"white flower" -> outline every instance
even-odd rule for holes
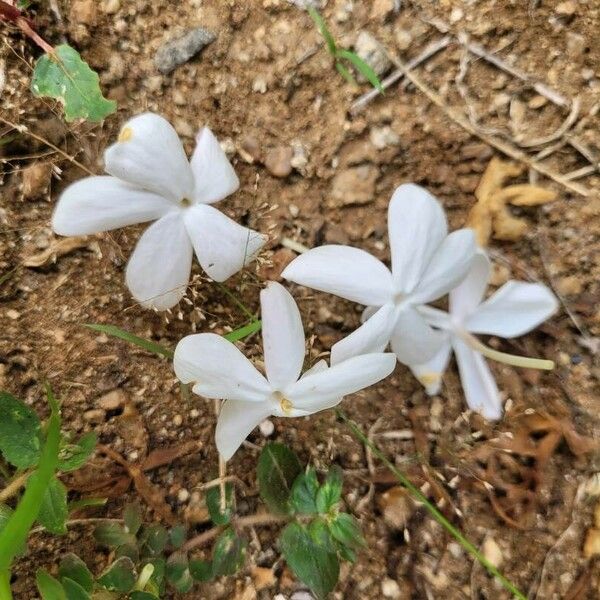
[[[300,377],[305,355],[305,338],[299,311],[291,295],[279,283],[271,282],[261,293],[262,333],[266,379],[234,344],[215,334],[207,333],[187,336],[178,343],[175,351],[174,366],[177,377],[184,383],[193,383],[193,392],[206,398],[225,399],[218,420],[216,431],[216,444],[221,455],[228,460],[257,425],[269,416],[286,417],[305,416],[337,405],[345,395],[356,392],[387,377],[394,370],[395,360],[393,354],[375,353],[354,357],[329,368],[324,360],[318,362]]]
[[[502,412],[501,399],[493,376],[483,356],[478,352],[470,334],[487,334],[510,338],[527,333],[552,315],[558,308],[557,300],[549,289],[541,284],[510,281],[505,284],[486,300],[482,302],[489,280],[491,268],[490,261],[481,250],[476,256],[470,271],[466,278],[457,288],[450,292],[449,303],[450,314],[430,307],[420,307],[420,311],[431,324],[446,331],[446,338],[442,348],[432,359],[423,364],[411,366],[411,370],[426,388],[427,392],[432,395],[439,393],[441,386],[441,378],[449,362],[451,351],[454,350],[468,406],[490,420],[500,419]]]
[[[134,298],[145,306],[165,310],[175,305],[183,296],[189,281],[193,252],[206,273],[216,281],[224,281],[250,261],[266,241],[265,237],[236,223],[210,205],[237,191],[239,180],[216,139],[208,128],[202,128],[197,137],[197,146],[189,163],[182,145],[173,127],[160,115],[145,113],[131,119],[123,127],[116,143],[104,151],[105,169],[111,176],[88,177],[69,186],[61,195],[52,220],[53,231],[61,235],[87,235],[135,224],[157,220],[142,235],[129,262],[126,273],[126,282]]]
[[[438,299],[456,286],[466,275],[474,257],[476,246],[472,229],[461,229],[448,235],[445,214],[439,202],[424,189],[412,184],[404,184],[395,190],[388,208],[388,225],[392,264],[391,272],[383,263],[363,250],[346,246],[330,245],[315,248],[293,260],[281,275],[289,280],[322,291],[328,292],[368,306],[364,316],[369,319],[350,335],[333,346],[331,353],[332,365],[351,356],[384,350],[390,341],[393,350],[400,362],[410,364],[428,360],[438,351],[443,341],[443,335],[430,327],[417,310],[418,305]]]

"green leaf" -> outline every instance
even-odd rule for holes
[[[314,542],[318,545],[323,547],[332,552],[336,553],[336,548],[335,543],[331,536],[328,525],[324,519],[320,518],[316,518],[307,525],[307,530]]]
[[[335,68],[346,81],[352,85],[357,85],[356,80],[350,71],[340,62],[336,60],[335,64]]]
[[[8,462],[20,469],[31,467],[38,463],[40,456],[42,441],[41,422],[36,413],[28,406],[8,393],[0,392],[0,451]]]
[[[332,536],[345,546],[351,549],[357,549],[366,544],[357,521],[352,515],[345,513],[340,513],[329,525]]]
[[[213,568],[213,576],[233,575],[241,566],[245,560],[245,556],[247,543],[245,539],[239,536],[229,527],[219,536],[214,546],[212,566]]]
[[[108,547],[109,548],[115,548],[127,544],[131,544],[136,545],[136,541],[135,536],[127,532],[123,526],[118,523],[112,522],[108,522],[99,524],[94,531],[94,539],[100,544]]]
[[[271,512],[280,515],[290,514],[289,498],[292,486],[294,481],[303,470],[296,455],[288,448],[282,444],[276,443],[267,443],[263,449],[258,460],[257,471],[259,490],[261,497]]]
[[[187,556],[182,553],[176,552],[169,557],[166,563],[166,577],[170,584],[180,593],[186,593],[192,588],[194,581],[190,572]]]
[[[262,322],[259,320],[254,320],[248,324],[229,333],[223,336],[226,339],[232,343],[243,339],[256,332],[260,330],[262,326]]]
[[[117,547],[115,550],[115,558],[126,557],[130,558],[134,563],[138,562],[140,558],[140,553],[137,544],[131,543],[127,543]]]
[[[90,68],[75,49],[66,44],[56,46],[54,55],[46,54],[40,57],[35,63],[31,85],[32,93],[38,97],[50,97],[59,100],[64,106],[65,118],[68,122],[80,118],[95,122],[101,121],[116,110],[116,102],[104,98],[100,90],[98,74]]]
[[[172,359],[174,355],[173,351],[157,343],[145,339],[130,333],[113,325],[91,324],[85,324],[85,327],[95,331],[100,332],[124,340],[150,352]]]
[[[345,49],[338,50],[337,57],[346,60],[352,64],[363,77],[369,81],[373,87],[383,93],[384,89],[377,75],[370,65],[369,65],[355,53]]]
[[[134,591],[129,595],[129,599],[132,600],[157,600],[158,596],[146,591]]]
[[[187,535],[187,531],[185,525],[177,525],[169,530],[169,535],[172,546],[177,549],[181,548],[185,542]]]
[[[83,560],[73,553],[69,553],[61,560],[59,568],[59,576],[62,578],[68,578],[76,582],[86,591],[91,592],[93,588],[93,583],[94,579],[92,574]]]
[[[328,29],[326,24],[323,18],[315,8],[311,6],[307,6],[307,10],[309,14],[317,26],[327,45],[329,53],[335,57],[337,50],[336,44],[331,34]]]
[[[225,525],[230,522],[233,511],[233,486],[228,482],[225,487],[225,495],[226,505],[225,510],[221,513],[221,496],[220,487],[216,486],[209,489],[206,494],[206,504],[211,518],[215,525]]]
[[[161,557],[159,558],[154,558],[146,561],[144,564],[152,564],[154,568],[153,572],[150,579],[150,584],[154,584],[157,589],[159,589],[163,586],[165,578],[166,566],[166,560]]]
[[[102,588],[111,591],[126,593],[132,590],[136,582],[135,564],[127,557],[121,557],[114,562],[98,577],[97,582]]]
[[[314,468],[310,468],[305,472],[298,476],[294,482],[291,494],[291,504],[295,511],[302,514],[317,514],[316,497],[319,488],[319,484],[316,472]]]
[[[108,500],[107,498],[91,497],[89,498],[83,498],[69,502],[68,505],[69,514],[75,511],[81,510],[85,508],[92,507],[100,507],[105,506]]]
[[[318,512],[322,514],[329,512],[341,499],[343,480],[343,473],[340,467],[336,465],[331,467],[323,484],[319,489],[316,496],[316,507]]]
[[[135,536],[138,532],[143,522],[141,508],[139,502],[130,503],[125,506],[123,518],[127,532]]]
[[[78,583],[69,578],[62,578],[61,582],[67,597],[67,600],[90,600],[90,593],[87,591]]]
[[[299,579],[310,588],[319,599],[323,599],[334,589],[339,577],[339,561],[336,554],[326,547],[316,543],[307,530],[298,523],[294,522],[287,525],[282,534],[280,541],[283,554],[289,566]]]
[[[158,524],[153,524],[143,528],[140,537],[140,543],[147,551],[150,556],[159,556],[165,551],[169,536],[166,528]]]
[[[41,569],[36,572],[36,581],[37,587],[43,600],[67,600],[67,596],[63,587],[59,581],[50,575],[47,571]]]
[[[95,432],[88,432],[81,437],[76,444],[68,444],[62,447],[59,456],[59,470],[65,472],[73,471],[82,467],[94,451],[97,441],[97,436]]]
[[[189,570],[194,580],[201,582],[207,582],[212,579],[213,575],[212,563],[209,561],[198,559],[189,559]]]
[[[44,495],[45,490],[54,474],[57,465],[60,439],[60,415],[58,405],[49,387],[47,387],[47,396],[51,411],[48,421],[46,439],[39,460],[37,470],[30,476],[24,493],[14,512],[0,533],[0,574],[7,573],[14,557],[24,545],[29,531],[38,514]]]
[[[38,516],[37,520],[48,532],[59,535],[67,533],[66,521],[68,517],[67,496],[67,490],[60,480],[55,477],[51,480],[45,492]]]

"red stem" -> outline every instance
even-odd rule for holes
[[[27,17],[16,7],[4,0],[0,0],[0,19],[12,22],[21,29],[21,31],[31,39],[45,52],[51,55],[54,55],[54,48],[47,42],[35,31],[33,21]]]

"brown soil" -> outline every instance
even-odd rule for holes
[[[91,14],[67,0],[59,2],[62,24],[45,2],[33,6],[38,31],[54,45],[66,38],[100,74],[104,91],[119,102],[119,110],[101,125],[64,124],[53,101],[34,100],[27,87],[37,50],[16,30],[4,27],[0,67],[6,78],[0,115],[51,141],[96,172],[102,171],[102,153],[126,118],[144,110],[158,111],[174,123],[190,151],[195,131],[205,123],[229,146],[242,189],[221,206],[238,219],[271,235],[270,248],[257,272],[251,269],[226,283],[253,310],[258,308],[258,292],[264,278],[276,278],[294,253],[280,245],[283,236],[310,247],[328,242],[353,244],[388,260],[385,213],[393,188],[409,180],[428,187],[444,203],[452,228],[463,226],[478,182],[494,151],[453,123],[414,88],[396,85],[352,119],[346,111],[360,93],[336,74],[312,22],[304,12],[284,0],[122,1],[113,15],[92,1]],[[584,557],[582,547],[596,501],[577,493],[598,469],[598,456],[563,443],[545,457],[519,456],[519,464],[537,479],[526,505],[512,506],[511,515],[526,522],[523,530],[510,525],[490,503],[503,504],[502,493],[481,486],[482,450],[490,439],[514,437],[532,412],[549,413],[581,435],[600,436],[597,351],[600,328],[598,273],[600,175],[596,172],[577,181],[592,192],[584,198],[542,178],[539,183],[559,192],[556,202],[523,212],[530,223],[525,236],[513,243],[492,242],[496,286],[510,277],[545,281],[562,294],[566,308],[537,331],[514,341],[490,340],[504,351],[556,359],[554,373],[533,373],[495,364],[491,366],[508,401],[505,419],[493,426],[466,411],[455,366],[448,371],[441,397],[428,398],[406,368],[399,366],[391,379],[345,401],[344,410],[366,430],[405,432],[404,441],[374,436],[388,455],[407,471],[476,544],[501,555],[501,570],[537,600],[598,598],[598,564]],[[196,276],[185,301],[167,317],[136,307],[124,284],[124,266],[141,229],[131,228],[91,238],[85,245],[37,269],[23,266],[24,260],[47,249],[56,240],[48,224],[55,201],[66,184],[85,175],[80,169],[40,142],[24,134],[0,147],[4,174],[0,196],[0,274],[15,270],[0,286],[0,386],[45,412],[41,383],[48,380],[63,400],[64,423],[74,431],[96,430],[102,442],[134,462],[152,450],[191,440],[203,442],[202,450],[148,473],[180,520],[199,519],[203,494],[194,490],[217,475],[213,404],[196,397],[183,401],[169,362],[81,327],[85,323],[110,323],[171,346],[190,331],[224,331],[244,324],[244,317],[217,285]],[[600,84],[600,6],[596,0],[525,2],[405,2],[397,13],[393,1],[329,1],[322,11],[336,39],[348,48],[360,30],[368,30],[394,55],[406,61],[440,36],[445,22],[453,35],[461,32],[570,99],[579,96],[585,121],[576,135],[600,157],[598,103]],[[332,411],[303,420],[277,420],[272,438],[287,443],[318,467],[338,462],[346,471],[346,504],[360,517],[369,545],[352,568],[344,567],[335,598],[381,598],[383,589],[401,599],[500,599],[509,597],[425,512],[383,495],[394,484],[384,468],[369,469],[364,451]],[[529,139],[551,134],[566,117],[566,111],[544,100],[518,80],[481,60],[472,60],[465,80],[469,102],[484,126]],[[259,528],[251,539],[248,567],[237,577],[197,588],[188,598],[290,597],[298,586],[279,560],[274,529]],[[28,555],[15,567],[15,598],[35,598],[34,572],[41,566],[52,569],[64,551],[76,551],[99,571],[108,555],[91,544],[91,527],[76,526],[63,538],[34,533]],[[358,325],[361,307],[302,288],[293,288],[307,331],[315,334],[310,361]],[[154,68],[153,57],[160,43],[183,25],[203,25],[219,37],[197,57],[165,77]],[[466,105],[454,84],[463,51],[456,43],[415,71],[457,109]],[[252,513],[257,505],[255,463],[265,439],[257,429],[227,467],[247,485],[239,490],[239,512]],[[284,178],[275,178],[263,164],[270,149],[303,147],[308,162]],[[49,189],[37,195],[23,194],[24,169],[40,162],[54,165]],[[573,147],[561,146],[547,160],[550,167],[564,174],[590,164]],[[345,205],[347,181],[335,177],[356,166],[368,180],[353,204]],[[256,593],[250,573],[252,564],[275,568],[276,586]],[[102,508],[84,516],[119,516],[126,500],[137,496],[132,488]],[[118,409],[103,410],[103,395],[119,389]],[[243,343],[245,352],[260,359],[260,340],[257,335]],[[389,129],[397,139],[379,149],[372,143]],[[395,526],[390,511],[407,509]],[[553,427],[546,425],[534,438],[545,438]],[[398,582],[398,591],[385,588],[387,578]],[[0,123],[2,136],[15,131]],[[192,523],[192,533],[209,527]]]

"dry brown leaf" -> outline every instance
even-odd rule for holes
[[[56,240],[46,249],[39,253],[24,259],[23,266],[33,268],[40,267],[55,261],[59,257],[70,253],[78,249],[86,247],[91,243],[86,237],[67,237]]]
[[[515,206],[534,206],[553,201],[556,197],[555,192],[540,187],[527,184],[520,184],[508,186],[504,185],[507,180],[518,176],[522,173],[523,167],[517,164],[503,161],[497,158],[492,158],[475,192],[477,202],[471,210],[467,219],[467,226],[475,230],[479,244],[483,247],[487,246],[492,235],[495,239],[507,241],[515,241],[521,238],[528,228],[528,222],[511,214],[507,204],[511,204]]]
[[[272,568],[268,568],[264,567],[254,566],[251,570],[251,574],[256,591],[260,591],[267,588],[273,587],[277,582],[275,575]]]

